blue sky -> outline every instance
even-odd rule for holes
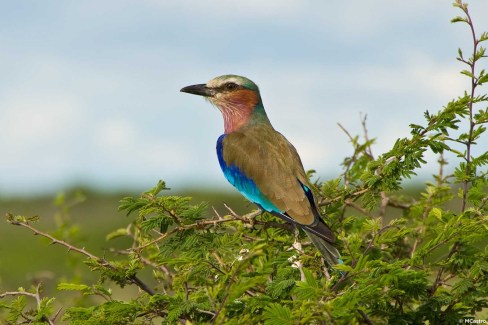
[[[371,137],[379,138],[373,153],[379,154],[389,149],[396,138],[408,135],[408,123],[421,123],[424,110],[435,111],[464,90],[469,82],[457,72],[464,68],[455,59],[458,46],[468,49],[470,36],[466,27],[449,23],[452,17],[459,14],[450,1],[416,0],[398,2],[383,0],[361,1],[301,1],[297,0],[245,1],[166,1],[162,0],[48,1],[23,0],[0,3],[0,174],[0,195],[29,194],[60,190],[72,184],[83,183],[107,189],[122,187],[149,188],[159,179],[165,179],[172,188],[181,189],[187,186],[229,188],[220,172],[215,153],[215,142],[224,129],[219,111],[200,98],[178,92],[183,86],[205,82],[218,75],[231,73],[247,76],[260,86],[265,107],[274,126],[295,145],[307,169],[316,169],[322,180],[340,174],[340,162],[352,151],[347,138],[336,124],[341,123],[353,134],[361,132],[359,114],[367,114]],[[488,0],[471,0],[470,7],[478,32],[488,31]],[[420,171],[426,178],[434,168]]]

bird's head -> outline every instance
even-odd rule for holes
[[[221,112],[224,118],[224,123],[225,133],[229,133],[234,131],[245,125],[255,118],[260,118],[269,122],[264,111],[258,86],[253,82],[247,78],[235,75],[225,75],[214,78],[205,84],[198,84],[185,87],[180,90],[183,92],[203,96],[218,108]]]

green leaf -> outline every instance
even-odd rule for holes
[[[429,216],[433,216],[438,219],[441,220],[442,218],[442,210],[440,208],[434,207],[436,208],[432,208],[429,214]]]
[[[120,228],[106,235],[106,240],[109,241],[116,238],[121,237],[129,235],[128,234],[127,228]]]
[[[468,23],[468,20],[466,18],[459,16],[454,17],[456,18],[451,19],[451,23],[455,23],[460,22]]]
[[[287,307],[277,303],[273,303],[268,306],[265,310],[265,312],[263,316],[265,320],[264,325],[293,325],[294,323],[291,310]]]
[[[349,265],[345,264],[336,264],[335,266],[334,264],[334,269],[337,270],[345,272],[351,272],[355,270]]]
[[[7,321],[11,323],[17,323],[17,320],[22,316],[23,312],[27,305],[27,302],[25,296],[18,296],[17,298],[13,300],[9,307],[9,313],[7,317]]]
[[[49,318],[53,311],[53,306],[52,306],[55,300],[55,298],[53,298],[43,297],[40,301],[37,312],[36,318],[38,321],[42,321]]]
[[[482,74],[478,80],[477,79],[477,83],[478,85],[482,85],[487,82],[488,82],[488,74],[483,74],[483,76]]]
[[[484,42],[484,41],[488,40],[488,32],[483,32],[480,37],[479,40],[479,42]]]
[[[453,289],[456,294],[461,295],[463,294],[472,288],[473,284],[473,282],[471,279],[467,278],[463,278],[455,284]]]
[[[145,194],[153,196],[157,196],[161,191],[165,190],[169,190],[169,188],[167,188],[165,182],[161,180],[159,180],[157,184],[153,188],[148,191],[143,194]]]
[[[57,285],[57,290],[79,291],[82,291],[90,289],[90,287],[86,285],[82,284],[79,284],[62,282]]]
[[[373,233],[377,233],[380,230],[381,226],[381,222],[382,222],[381,218],[376,218],[374,219],[368,219],[364,221],[364,229]]]
[[[484,57],[486,57],[485,52],[486,54],[486,48],[480,46],[477,52],[476,53],[474,58],[474,62],[475,62]]]
[[[463,59],[463,54],[461,49],[459,47],[458,50],[458,59],[464,60]]]
[[[473,76],[472,72],[471,72],[467,70],[462,70],[460,73],[465,75],[471,78],[473,78]]]
[[[267,288],[267,293],[269,293],[271,297],[275,298],[279,298],[281,295],[289,291],[295,286],[295,282],[297,282],[293,279],[285,279],[278,281],[274,281],[269,284]]]
[[[313,274],[312,271],[306,268],[304,268],[302,269],[305,279],[305,283],[311,287],[316,288],[318,287],[318,283]]]

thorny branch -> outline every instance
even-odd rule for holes
[[[103,267],[113,270],[117,270],[117,267],[113,265],[108,261],[104,259],[92,254],[83,248],[79,248],[68,243],[62,240],[57,239],[51,235],[47,233],[43,232],[32,226],[27,222],[20,221],[16,219],[11,215],[7,213],[7,221],[13,225],[24,227],[32,231],[35,235],[39,235],[49,239],[53,245],[58,244],[67,248],[68,248],[68,252],[73,251],[83,255],[95,261]],[[128,279],[130,282],[136,285],[142,290],[146,292],[150,295],[154,295],[155,293],[151,288],[136,276],[132,274]]]
[[[185,225],[178,226],[165,233],[162,233],[160,236],[149,242],[131,249],[131,250],[135,251],[139,251],[145,248],[161,241],[171,235],[178,232],[191,229],[200,229],[206,226],[211,225],[215,226],[219,224],[224,223],[235,221],[240,221],[251,225],[254,221],[249,220],[262,212],[258,210],[243,216],[235,215],[229,218],[225,218],[210,220],[206,220],[198,221],[194,223]]]
[[[289,230],[293,230],[293,225],[286,223],[277,222],[271,221],[261,221],[254,218],[262,213],[262,210],[257,210],[242,216],[241,216],[236,213],[229,207],[225,203],[225,206],[230,213],[230,217],[223,218],[217,215],[220,218],[216,219],[198,221],[194,223],[185,225],[178,226],[170,230],[165,233],[160,233],[160,236],[142,245],[130,249],[134,251],[139,251],[147,247],[157,243],[174,234],[185,230],[194,229],[201,229],[205,227],[210,225],[215,226],[219,224],[231,222],[235,221],[239,221],[249,226],[249,227],[253,227],[256,225],[261,225],[267,227],[279,228]]]
[[[471,71],[471,90],[469,104],[469,134],[468,139],[466,142],[466,166],[465,173],[468,178],[471,173],[471,146],[473,143],[473,137],[474,129],[476,124],[473,117],[473,110],[475,91],[478,84],[475,74],[476,63],[477,59],[478,46],[480,41],[477,39],[476,34],[474,29],[474,25],[467,7],[467,5],[465,5],[459,0],[459,6],[463,11],[466,15],[467,21],[466,21],[470,28],[472,36],[473,44],[473,52],[472,56],[473,60],[465,63],[470,67]],[[466,207],[468,187],[470,180],[466,178],[463,182],[463,191],[462,204],[461,211],[464,212]]]

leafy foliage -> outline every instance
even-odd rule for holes
[[[8,215],[8,223],[24,227],[86,257],[85,264],[100,276],[97,283],[60,282],[58,291],[74,291],[91,298],[88,303],[65,308],[62,318],[74,324],[144,324],[156,322],[172,324],[177,322],[231,324],[354,324],[361,323],[422,324],[447,324],[487,314],[488,302],[488,152],[472,155],[477,144],[486,134],[488,96],[475,93],[488,79],[486,72],[475,69],[486,52],[480,44],[488,39],[486,32],[477,39],[466,3],[457,0],[454,5],[465,14],[452,20],[467,24],[473,35],[473,53],[467,59],[459,49],[457,59],[468,67],[460,72],[471,80],[471,89],[435,113],[425,112],[425,124],[411,124],[411,136],[397,140],[391,150],[376,157],[371,153],[375,140],[368,137],[365,116],[362,120],[364,137],[348,135],[354,152],[343,161],[344,172],[339,178],[315,183],[314,189],[322,213],[339,237],[338,244],[345,262],[331,270],[325,269],[319,254],[300,232],[270,215],[257,210],[241,217],[229,208],[227,216],[210,212],[205,203],[193,205],[189,197],[164,195],[168,190],[163,181],[139,197],[128,197],[121,200],[119,208],[131,218],[130,224],[107,235],[107,241],[130,238],[130,246],[109,257],[99,257],[67,243],[72,230],[66,222],[60,222],[58,234],[49,235],[34,228],[35,218]],[[29,291],[5,292],[0,297],[14,297],[0,307],[8,311],[7,322],[53,323],[57,315],[52,307],[54,298],[41,298],[40,286]],[[428,152],[438,155],[439,171],[420,193],[409,196],[400,191],[404,180],[415,176],[415,171],[427,164],[425,157]],[[110,287],[111,282],[121,287],[132,285],[139,287],[139,294],[125,301],[114,299]],[[25,301],[34,297],[37,305],[31,309]],[[448,161],[456,166],[450,173],[446,167]]]

